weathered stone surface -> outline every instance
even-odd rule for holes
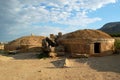
[[[64,46],[60,45],[56,47],[55,48],[55,52],[56,52],[58,56],[62,56],[66,54],[65,53]]]
[[[62,35],[64,36],[60,38],[59,41],[65,48],[64,48],[66,53],[67,53],[74,57],[77,57],[82,54],[89,54],[90,56],[93,55],[104,55],[102,54],[107,55],[108,53],[108,55],[113,53],[114,49],[114,41],[115,41],[112,37],[105,33],[101,31],[97,30],[77,30],[79,31],[72,32],[65,35]]]
[[[5,50],[9,51],[18,50],[19,49],[20,51],[27,52],[31,51],[29,52],[34,51],[40,51],[42,46],[42,40],[46,37],[40,36],[26,36],[19,38],[10,42],[7,44],[5,44]]]

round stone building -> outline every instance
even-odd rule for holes
[[[83,54],[86,54],[90,56],[100,56],[112,54],[114,50],[114,42],[115,40],[109,35],[101,31],[97,30],[94,30],[86,29],[84,30],[78,30],[74,32],[69,33],[64,35],[59,39],[59,43],[64,46],[65,52],[67,54],[71,55],[73,57],[78,57]]]
[[[10,51],[19,50],[21,52],[29,52],[34,51],[32,52],[36,51],[40,51],[42,46],[42,40],[46,37],[42,36],[36,36],[30,35],[32,36],[24,36],[15,40],[12,41],[5,45],[4,47],[6,51]]]

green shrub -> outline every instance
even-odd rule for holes
[[[115,34],[109,34],[113,37],[120,37],[120,33],[113,33]]]
[[[120,49],[120,39],[115,39],[115,49]]]
[[[8,54],[8,52],[3,50],[0,50],[0,54]]]

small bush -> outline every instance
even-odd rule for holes
[[[115,49],[120,49],[120,39],[115,39]]]
[[[120,33],[116,33],[114,34],[109,34],[113,37],[120,37]]]
[[[9,52],[2,50],[0,50],[0,54],[7,54]]]

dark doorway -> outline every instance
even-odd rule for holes
[[[100,43],[94,43],[94,53],[100,53]]]

